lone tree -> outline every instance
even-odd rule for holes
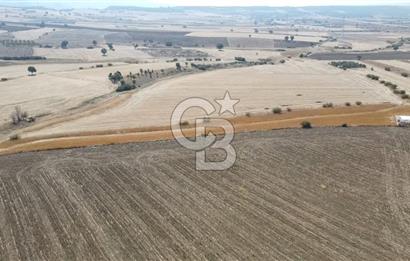
[[[181,72],[182,68],[180,63],[176,63],[176,68],[179,72],[180,70]]]
[[[115,74],[111,73],[108,76],[109,80],[114,84],[116,84],[124,79],[124,78],[121,73],[121,72],[118,71],[114,73]]]
[[[218,43],[216,47],[217,47],[217,49],[221,50],[225,47],[224,46],[222,43]]]
[[[295,37],[294,35],[291,35],[290,38],[291,41],[294,41]]]
[[[35,75],[37,71],[35,67],[33,66],[29,66],[28,69],[27,69],[31,76]]]
[[[66,40],[65,40],[61,42],[61,48],[65,49],[69,48],[68,47],[69,42]]]
[[[107,43],[108,48],[112,51],[114,51],[115,50],[113,44],[111,43]]]
[[[97,46],[98,42],[95,40],[92,41],[92,42],[94,46]]]
[[[107,55],[107,49],[106,48],[102,48],[101,51],[102,55],[105,56]]]

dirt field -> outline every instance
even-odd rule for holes
[[[233,98],[238,98],[242,101],[236,106],[237,114],[242,115],[248,112],[271,112],[273,107],[281,107],[284,111],[288,108],[297,109],[316,108],[321,107],[325,103],[331,102],[337,105],[344,105],[347,101],[354,105],[356,101],[360,101],[364,104],[375,104],[387,102],[394,103],[403,102],[387,88],[376,82],[366,78],[366,70],[353,70],[345,71],[332,67],[326,63],[306,60],[301,62],[296,60],[282,64],[235,69],[221,70],[186,76],[160,82],[150,87],[133,94],[130,99],[118,106],[102,113],[59,124],[29,135],[44,135],[86,131],[92,130],[97,131],[141,127],[164,126],[168,125],[172,111],[178,103],[189,97],[200,97],[212,100],[223,96],[226,90],[229,90]],[[203,116],[201,111],[187,115],[193,118],[199,115]]]
[[[45,260],[69,259],[104,260],[154,259],[159,260],[181,259],[194,260],[265,260],[269,259],[292,260],[408,260],[410,255],[407,247],[410,243],[408,219],[408,180],[410,153],[408,129],[394,128],[374,128],[287,130],[237,135],[234,145],[238,153],[237,162],[231,170],[222,172],[195,172],[194,167],[194,153],[181,148],[173,142],[160,142],[34,153],[0,157],[0,226],[0,259]],[[216,157],[215,152],[209,152],[210,157]]]

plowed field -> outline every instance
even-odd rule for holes
[[[234,144],[238,154],[236,165],[227,172],[195,172],[194,153],[181,148],[173,142],[156,142],[21,154],[0,157],[0,260],[185,260],[410,260],[410,199],[409,190],[410,133],[408,129],[388,128],[323,128],[310,130],[286,130],[250,133],[237,135]],[[210,158],[218,155],[209,151]]]

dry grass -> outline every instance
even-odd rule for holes
[[[93,49],[79,48],[60,49],[38,48],[34,48],[34,55],[47,57],[49,59],[56,59],[68,61],[72,60],[77,61],[85,62],[94,61],[98,62],[111,61],[119,61],[144,60],[153,58],[146,53],[139,50],[135,50],[133,46],[114,46],[116,51],[109,51],[107,56],[102,56],[101,47]],[[102,47],[108,48],[104,46]]]
[[[32,135],[61,134],[68,132],[92,130],[99,131],[139,127],[162,126],[169,124],[171,114],[176,105],[183,100],[190,97],[201,97],[213,100],[222,96],[228,89],[231,93],[232,97],[242,99],[236,108],[240,116],[248,112],[266,112],[265,108],[271,109],[275,107],[282,107],[284,111],[288,107],[295,109],[318,108],[324,103],[331,102],[336,105],[344,104],[348,102],[353,104],[359,100],[366,104],[376,104],[385,102],[398,103],[402,101],[388,89],[376,82],[368,80],[365,76],[366,71],[345,71],[331,67],[326,62],[306,61],[295,61],[271,66],[261,66],[246,68],[222,70],[186,76],[160,82],[135,94],[127,102],[105,112],[54,126]],[[188,120],[202,115],[202,111],[193,110],[186,115]]]

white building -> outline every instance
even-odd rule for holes
[[[400,127],[410,127],[410,116],[395,116],[396,125]]]

